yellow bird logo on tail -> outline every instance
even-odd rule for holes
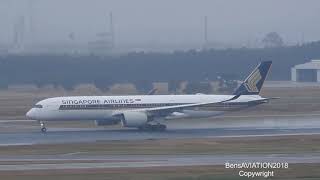
[[[256,69],[247,80],[244,84],[246,88],[248,91],[249,92],[259,92],[259,90],[257,86],[257,85],[262,78],[261,74],[260,73],[259,69]]]

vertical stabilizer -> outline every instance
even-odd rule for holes
[[[273,61],[263,61],[265,62],[261,62],[253,71],[245,80],[235,91],[234,94],[237,95],[255,95],[259,94],[267,75],[270,69],[272,62]]]

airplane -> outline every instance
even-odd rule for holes
[[[26,117],[32,120],[36,120],[40,123],[42,132],[45,133],[47,129],[44,122],[55,121],[67,121],[94,120],[98,126],[102,126],[120,124],[124,127],[137,128],[141,130],[162,131],[166,130],[166,126],[163,122],[166,120],[182,118],[201,118],[217,116],[221,115],[229,111],[236,111],[266,103],[275,98],[263,98],[259,94],[273,61],[265,61],[260,63],[235,91],[232,95],[208,95],[204,94],[184,95],[145,95],[123,96],[81,96],[57,97],[45,99],[37,103],[26,113]]]

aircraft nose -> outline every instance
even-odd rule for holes
[[[27,119],[32,120],[36,119],[35,118],[34,111],[33,109],[30,109],[26,114]]]

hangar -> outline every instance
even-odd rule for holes
[[[320,82],[320,60],[310,60],[312,61],[303,64],[295,65],[295,66],[291,68],[291,79],[292,81],[301,82]]]

